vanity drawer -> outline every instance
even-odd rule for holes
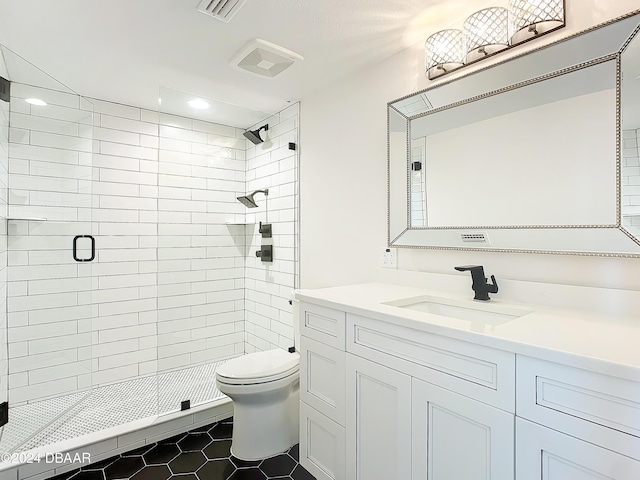
[[[625,379],[520,355],[517,355],[517,415],[540,424],[551,426],[555,429],[634,458],[640,461],[640,383]]]
[[[339,424],[344,426],[345,420],[345,352],[323,344],[301,335],[300,354],[300,399],[306,403]]]
[[[330,346],[344,351],[345,347],[345,312],[311,304],[301,303],[299,311],[301,316],[300,320],[300,334],[313,339]]]
[[[478,345],[406,327],[367,318],[356,315],[347,314],[347,351],[402,372],[509,412],[515,412],[515,354]]]

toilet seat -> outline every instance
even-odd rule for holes
[[[281,349],[272,350],[247,354],[230,360],[219,366],[216,373],[217,380],[221,383],[233,385],[248,385],[272,382],[289,376],[298,372],[299,368],[299,353],[290,353]]]

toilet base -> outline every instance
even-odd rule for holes
[[[231,452],[233,456],[241,460],[250,461],[260,460],[277,455],[288,450],[299,442],[299,382],[297,379],[288,389],[281,389],[269,394],[274,396],[271,401],[265,402],[263,397],[261,404],[254,403],[250,397],[229,395],[234,402],[234,417]]]

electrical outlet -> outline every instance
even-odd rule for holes
[[[388,247],[383,250],[380,261],[380,266],[387,268],[397,268],[397,249]]]

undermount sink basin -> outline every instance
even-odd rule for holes
[[[517,308],[507,307],[501,305],[481,304],[471,300],[467,301],[428,296],[419,296],[382,303],[386,305],[443,316],[460,320],[491,325],[499,325],[531,313],[531,311]]]

